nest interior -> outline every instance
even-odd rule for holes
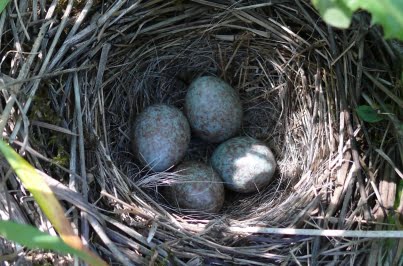
[[[368,14],[358,14],[350,30],[336,31],[325,24],[307,1],[269,1],[156,1],[82,1],[75,7],[72,1],[64,2],[52,11],[52,3],[42,9],[38,17],[26,16],[27,33],[38,37],[33,41],[28,41],[24,31],[5,31],[1,38],[20,39],[31,51],[42,55],[24,71],[22,66],[31,58],[17,49],[17,56],[4,55],[2,69],[4,84],[20,84],[15,111],[4,126],[8,136],[18,147],[30,144],[29,159],[35,166],[84,195],[66,203],[88,212],[95,207],[94,215],[104,227],[98,227],[90,220],[93,244],[104,257],[124,264],[137,263],[153,263],[187,265],[294,263],[325,264],[331,262],[363,262],[376,258],[373,252],[390,254],[390,249],[375,249],[379,242],[368,239],[348,239],[258,234],[242,229],[278,227],[295,228],[323,228],[352,230],[378,228],[393,209],[397,183],[396,171],[385,161],[390,160],[399,168],[403,148],[398,131],[392,131],[399,119],[399,103],[390,99],[390,93],[401,98],[396,78],[400,70],[397,66],[398,56],[388,42],[383,41],[377,27],[370,27]],[[171,104],[181,109],[188,85],[196,76],[213,75],[225,79],[239,94],[243,103],[244,117],[241,135],[251,136],[265,142],[274,151],[278,164],[275,179],[267,188],[252,195],[228,195],[223,210],[217,215],[183,214],[165,202],[159,195],[159,188],[172,181],[169,173],[152,173],[137,163],[130,149],[132,120],[147,106],[156,103]],[[363,101],[369,104],[376,102],[396,114],[378,126],[367,127],[353,111]],[[186,158],[207,162],[215,146],[193,138]],[[16,10],[33,10],[34,5],[10,6],[6,13],[13,21]],[[3,90],[2,110],[6,109],[7,91]],[[1,45],[2,52],[9,50],[14,42]],[[31,221],[41,225],[41,219],[30,216]],[[379,174],[386,172],[391,175],[387,181]],[[22,212],[33,208],[31,204],[25,204]],[[76,210],[70,214],[73,219],[79,214]],[[20,184],[10,181],[14,190]],[[386,150],[380,157],[376,149]],[[3,18],[1,29],[8,27]],[[385,183],[393,184],[385,190]],[[16,25],[22,29],[23,22]],[[24,196],[22,192],[14,198]]]
[[[157,103],[171,104],[181,109],[189,82],[199,75],[218,75],[231,84],[240,94],[245,114],[241,134],[251,136],[264,141],[278,154],[280,171],[276,175],[278,180],[270,187],[278,189],[267,189],[255,195],[247,197],[240,202],[232,198],[228,204],[235,203],[233,207],[227,206],[225,213],[231,218],[244,220],[250,218],[270,221],[279,224],[276,208],[298,209],[298,204],[285,201],[290,194],[283,190],[288,183],[298,178],[303,164],[298,154],[290,151],[300,149],[297,144],[285,145],[287,141],[285,136],[286,128],[295,128],[287,137],[292,139],[300,127],[294,122],[281,117],[282,112],[300,112],[301,106],[289,106],[290,110],[283,110],[282,106],[288,105],[280,99],[280,94],[284,96],[289,88],[287,84],[289,71],[279,63],[275,45],[269,42],[264,46],[253,47],[259,39],[244,31],[231,31],[226,27],[217,27],[213,30],[183,31],[184,37],[178,43],[178,34],[166,36],[157,46],[154,39],[142,39],[140,49],[116,50],[123,56],[111,55],[110,67],[123,64],[112,76],[107,75],[103,88],[104,98],[99,107],[105,111],[105,132],[100,132],[99,136],[107,132],[108,144],[112,160],[125,176],[141,188],[153,187],[158,195],[158,186],[164,185],[170,181],[169,173],[152,173],[133,162],[133,156],[130,151],[131,131],[134,117],[146,106]],[[216,145],[193,138],[185,159],[199,160],[207,162]],[[107,177],[106,185],[110,191],[117,182]],[[288,59],[293,55],[288,51],[284,51]],[[260,201],[269,195],[272,200]],[[131,192],[122,190],[122,194],[126,195]],[[101,122],[101,117],[97,116],[95,120]],[[269,204],[257,204],[257,202],[266,202]],[[97,124],[91,123],[94,128]],[[285,205],[280,205],[283,200]],[[133,55],[130,51],[136,51]]]

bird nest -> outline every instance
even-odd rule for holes
[[[269,1],[81,1],[73,6],[71,1],[65,1],[57,6],[53,3],[37,6],[31,3],[11,4],[2,15],[0,22],[2,65],[2,133],[16,148],[26,152],[30,162],[42,171],[53,177],[49,182],[70,211],[68,215],[79,227],[82,234],[104,258],[126,264],[219,265],[224,264],[266,265],[270,263],[321,264],[332,262],[360,264],[379,256],[396,252],[382,241],[366,238],[365,232],[352,238],[320,237],[322,229],[364,230],[393,228],[393,224],[385,224],[387,217],[395,217],[398,176],[403,148],[398,127],[402,95],[398,82],[399,56],[390,44],[382,39],[379,28],[370,26],[368,14],[357,14],[350,30],[338,31],[327,26],[308,2]],[[137,162],[130,148],[133,119],[147,106],[157,103],[171,104],[182,110],[188,85],[196,77],[203,75],[218,76],[230,84],[240,95],[244,113],[241,135],[251,136],[265,142],[274,152],[278,165],[273,182],[266,188],[253,194],[244,195],[227,193],[223,209],[217,214],[196,213],[184,214],[164,201],[160,194],[161,187],[176,181],[171,172],[154,173]],[[193,138],[185,158],[207,162],[216,146]],[[372,124],[365,123],[355,110],[366,104],[387,113],[383,120]],[[23,201],[17,207],[31,222],[44,229],[42,214],[31,202]],[[11,179],[7,188],[20,191],[12,195],[15,201],[26,196],[17,179]],[[16,102],[10,112],[5,113],[4,105],[15,94]],[[293,233],[293,229],[319,229],[312,233]],[[78,224],[79,211],[97,219],[84,219]]]

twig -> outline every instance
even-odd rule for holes
[[[44,128],[45,128],[59,132],[64,134],[76,136],[78,135],[75,133],[74,133],[68,129],[54,125],[45,122],[37,121],[32,121],[31,124],[33,126],[38,126]]]
[[[13,86],[31,81],[38,79],[47,79],[53,77],[60,76],[65,74],[77,72],[85,70],[88,70],[94,67],[96,65],[85,65],[87,66],[82,66],[75,68],[71,68],[58,71],[55,71],[51,73],[46,73],[42,75],[38,75],[23,79],[9,79],[11,80],[6,83],[4,82],[0,82],[0,89],[8,90],[12,89]],[[7,76],[3,75],[3,79]]]
[[[22,19],[21,14],[19,10],[18,4],[17,0],[14,0],[14,3],[18,18],[19,21],[21,25],[21,27],[25,35],[28,40],[29,41],[30,41],[30,37],[24,24]]]
[[[107,43],[102,47],[101,58],[100,56],[99,66],[96,78],[96,80],[94,88],[98,96],[100,103],[99,103],[101,107],[100,109],[100,113],[102,117],[102,125],[104,132],[104,136],[105,148],[107,153],[110,154],[107,130],[106,131],[105,114],[105,109],[104,104],[102,83],[105,70],[108,59],[109,52],[111,47],[111,44]]]
[[[375,149],[375,151],[385,159],[385,161],[387,161],[395,172],[398,174],[401,179],[403,179],[403,174],[395,164],[386,153],[379,149]]]
[[[123,265],[128,266],[135,265],[130,262],[128,258],[122,254],[114,243],[112,242],[103,229],[103,228],[95,218],[91,216],[86,216],[86,217],[93,228],[99,237],[112,253],[115,258],[120,261]]]
[[[283,228],[275,228],[253,227],[249,227],[245,228],[241,227],[229,227],[224,230],[230,232],[239,234],[250,233],[275,234],[286,235],[296,235],[315,236],[338,237],[364,238],[403,238],[403,231],[393,231],[389,230],[383,231],[371,231],[349,230],[333,230],[325,229],[321,230],[315,229],[305,229]]]
[[[77,121],[78,139],[78,143],[80,163],[80,171],[82,179],[81,188],[81,192],[85,201],[88,201],[88,182],[86,170],[85,155],[84,142],[83,123],[82,119],[81,102],[80,87],[77,73],[74,73],[73,84],[74,89],[75,109],[74,113]],[[84,243],[88,243],[89,233],[88,221],[86,220],[87,214],[82,211],[81,216],[81,224],[82,236]]]
[[[72,173],[76,173],[77,171],[77,135],[79,135],[75,133],[77,130],[76,123],[77,125],[77,120],[73,118],[72,128],[72,132],[76,134],[71,137],[70,148],[70,152],[69,169]],[[72,191],[77,192],[78,190],[76,175],[72,174],[69,174],[69,182],[68,186]],[[76,231],[77,235],[79,234],[78,229],[79,220],[78,217],[78,211],[75,209],[72,214],[72,221],[76,226],[77,230]],[[74,256],[74,266],[78,266],[80,262],[77,256]],[[73,75],[69,75],[70,78]]]
[[[400,97],[396,95],[388,89],[381,83],[376,79],[367,71],[364,70],[363,72],[373,83],[387,95],[388,95],[390,99],[397,103],[400,108],[403,108],[403,101]]]

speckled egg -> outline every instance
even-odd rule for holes
[[[204,76],[198,78],[191,83],[185,98],[185,112],[188,118],[191,127],[194,133],[202,139],[209,142],[216,143],[221,142],[235,135],[240,129],[242,121],[242,107],[240,99],[235,90],[228,84],[224,81],[216,77],[210,76]]]
[[[237,192],[244,193],[257,192],[269,184],[272,179],[276,166],[276,162],[272,151],[262,142],[249,137],[237,137],[228,140],[217,147],[211,158],[211,164],[224,181],[224,185],[229,189]]]
[[[210,166],[205,164],[205,163],[193,161],[188,161],[180,164],[172,170],[176,173],[179,180],[170,186],[165,188],[165,196],[172,206],[178,207],[186,211],[201,211],[211,213],[217,213],[222,207],[224,200],[224,187],[222,181],[216,172]]]
[[[142,163],[154,171],[164,171],[180,162],[184,156],[190,141],[190,126],[184,114],[178,109],[172,106],[161,104],[156,104],[148,107],[136,117],[133,129],[133,139],[132,144],[135,154]]]

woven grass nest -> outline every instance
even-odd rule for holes
[[[399,240],[381,240],[365,237],[366,230],[393,230],[403,208],[398,196],[403,154],[402,132],[398,130],[401,119],[402,88],[398,81],[400,71],[399,54],[391,43],[383,40],[380,29],[370,25],[370,17],[364,13],[357,14],[350,29],[342,31],[327,27],[307,1],[160,1],[119,1],[65,1],[56,6],[48,1],[11,3],[0,18],[1,48],[2,123],[3,136],[37,168],[48,175],[47,180],[69,211],[67,215],[97,252],[110,263],[149,265],[265,265],[269,264],[296,265],[349,264],[356,265],[377,263],[379,257],[393,263],[398,262]],[[224,207],[218,215],[183,214],[160,198],[160,188],[173,180],[171,173],[153,173],[137,163],[130,148],[132,120],[146,107],[155,103],[171,104],[181,109],[189,82],[201,75],[215,75],[227,81],[240,95],[245,113],[241,134],[263,140],[274,152],[278,163],[275,179],[267,188],[252,195],[227,195]],[[33,202],[24,200],[29,193],[23,189],[15,176],[9,176],[1,186],[8,189],[8,197],[1,193],[0,210],[19,221],[33,224],[52,233],[42,213]],[[341,229],[358,233],[355,237],[342,237],[288,234],[293,229]],[[193,139],[186,158],[207,162],[215,146]],[[386,114],[383,120],[375,123],[363,122],[355,110],[362,105],[369,105]],[[15,101],[10,110],[4,108],[13,96]],[[6,175],[8,166],[3,162],[2,175]],[[89,224],[79,215],[86,211]],[[280,232],[269,228],[286,228]]]

